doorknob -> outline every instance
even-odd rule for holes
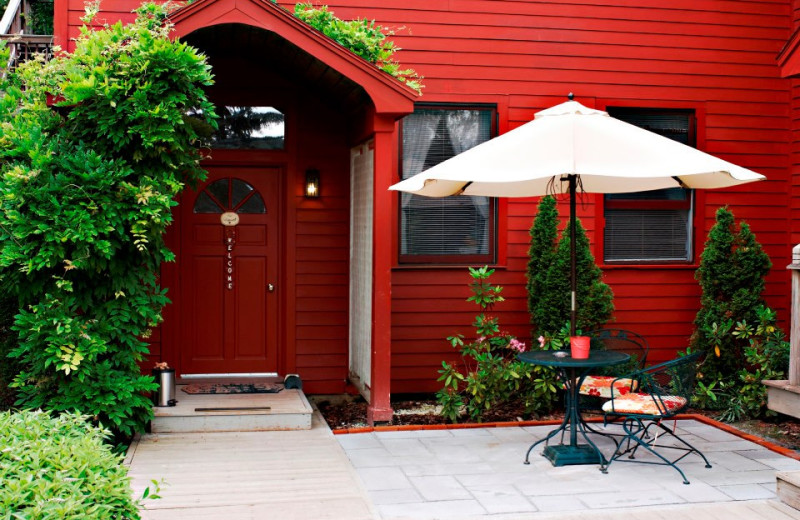
[[[270,292],[274,292],[275,288],[274,284],[268,283],[267,286],[268,291]]]

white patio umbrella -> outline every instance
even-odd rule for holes
[[[572,99],[570,94],[570,100],[535,114],[534,120],[466,151],[414,176],[393,185],[389,189],[432,197],[463,195],[502,197],[527,197],[558,193],[570,193],[571,285],[571,335],[575,333],[576,312],[575,237],[575,205],[577,185],[589,193],[623,193],[673,188],[716,189],[764,179],[764,176],[665,137],[611,117],[606,112],[588,108]]]

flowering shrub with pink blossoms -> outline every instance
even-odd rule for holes
[[[467,299],[480,307],[481,312],[474,320],[475,339],[467,340],[464,335],[459,334],[446,338],[452,347],[459,350],[460,359],[452,363],[443,360],[437,381],[443,382],[443,387],[437,394],[437,399],[442,408],[441,414],[454,423],[463,418],[474,421],[480,421],[483,413],[502,403],[518,399],[523,405],[527,414],[543,413],[551,410],[556,396],[556,378],[552,370],[523,363],[517,360],[517,355],[528,350],[526,344],[507,332],[500,329],[498,318],[486,315],[498,303],[505,300],[501,295],[502,287],[490,284],[489,278],[495,271],[486,266],[481,268],[469,268],[472,295]],[[538,348],[548,348],[550,344],[540,341]]]

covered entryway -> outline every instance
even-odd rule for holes
[[[181,295],[181,350],[183,374],[238,373],[277,373],[278,332],[277,327],[277,302],[274,295],[278,269],[278,258],[281,254],[280,227],[280,168],[210,168],[207,181],[196,190],[185,194],[182,206],[181,265],[182,290]]]
[[[164,268],[164,282],[174,303],[166,312],[162,336],[162,359],[179,362],[178,374],[297,373],[309,393],[340,393],[351,380],[370,401],[370,418],[381,421],[390,418],[391,310],[392,224],[396,208],[388,188],[398,176],[393,154],[397,143],[397,120],[412,111],[416,93],[272,3],[258,0],[199,0],[172,14],[177,36],[206,54],[217,80],[208,93],[223,117],[206,161],[209,180],[182,195],[171,242],[177,254],[177,266]],[[283,134],[269,142],[254,143],[262,137],[251,123],[280,113]],[[319,197],[305,197],[306,178],[313,173],[320,181]]]

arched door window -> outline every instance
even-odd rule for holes
[[[192,212],[202,214],[220,214],[224,212],[234,212],[240,214],[266,214],[266,208],[262,197],[249,183],[235,178],[230,177],[217,180],[209,184],[197,197]]]

